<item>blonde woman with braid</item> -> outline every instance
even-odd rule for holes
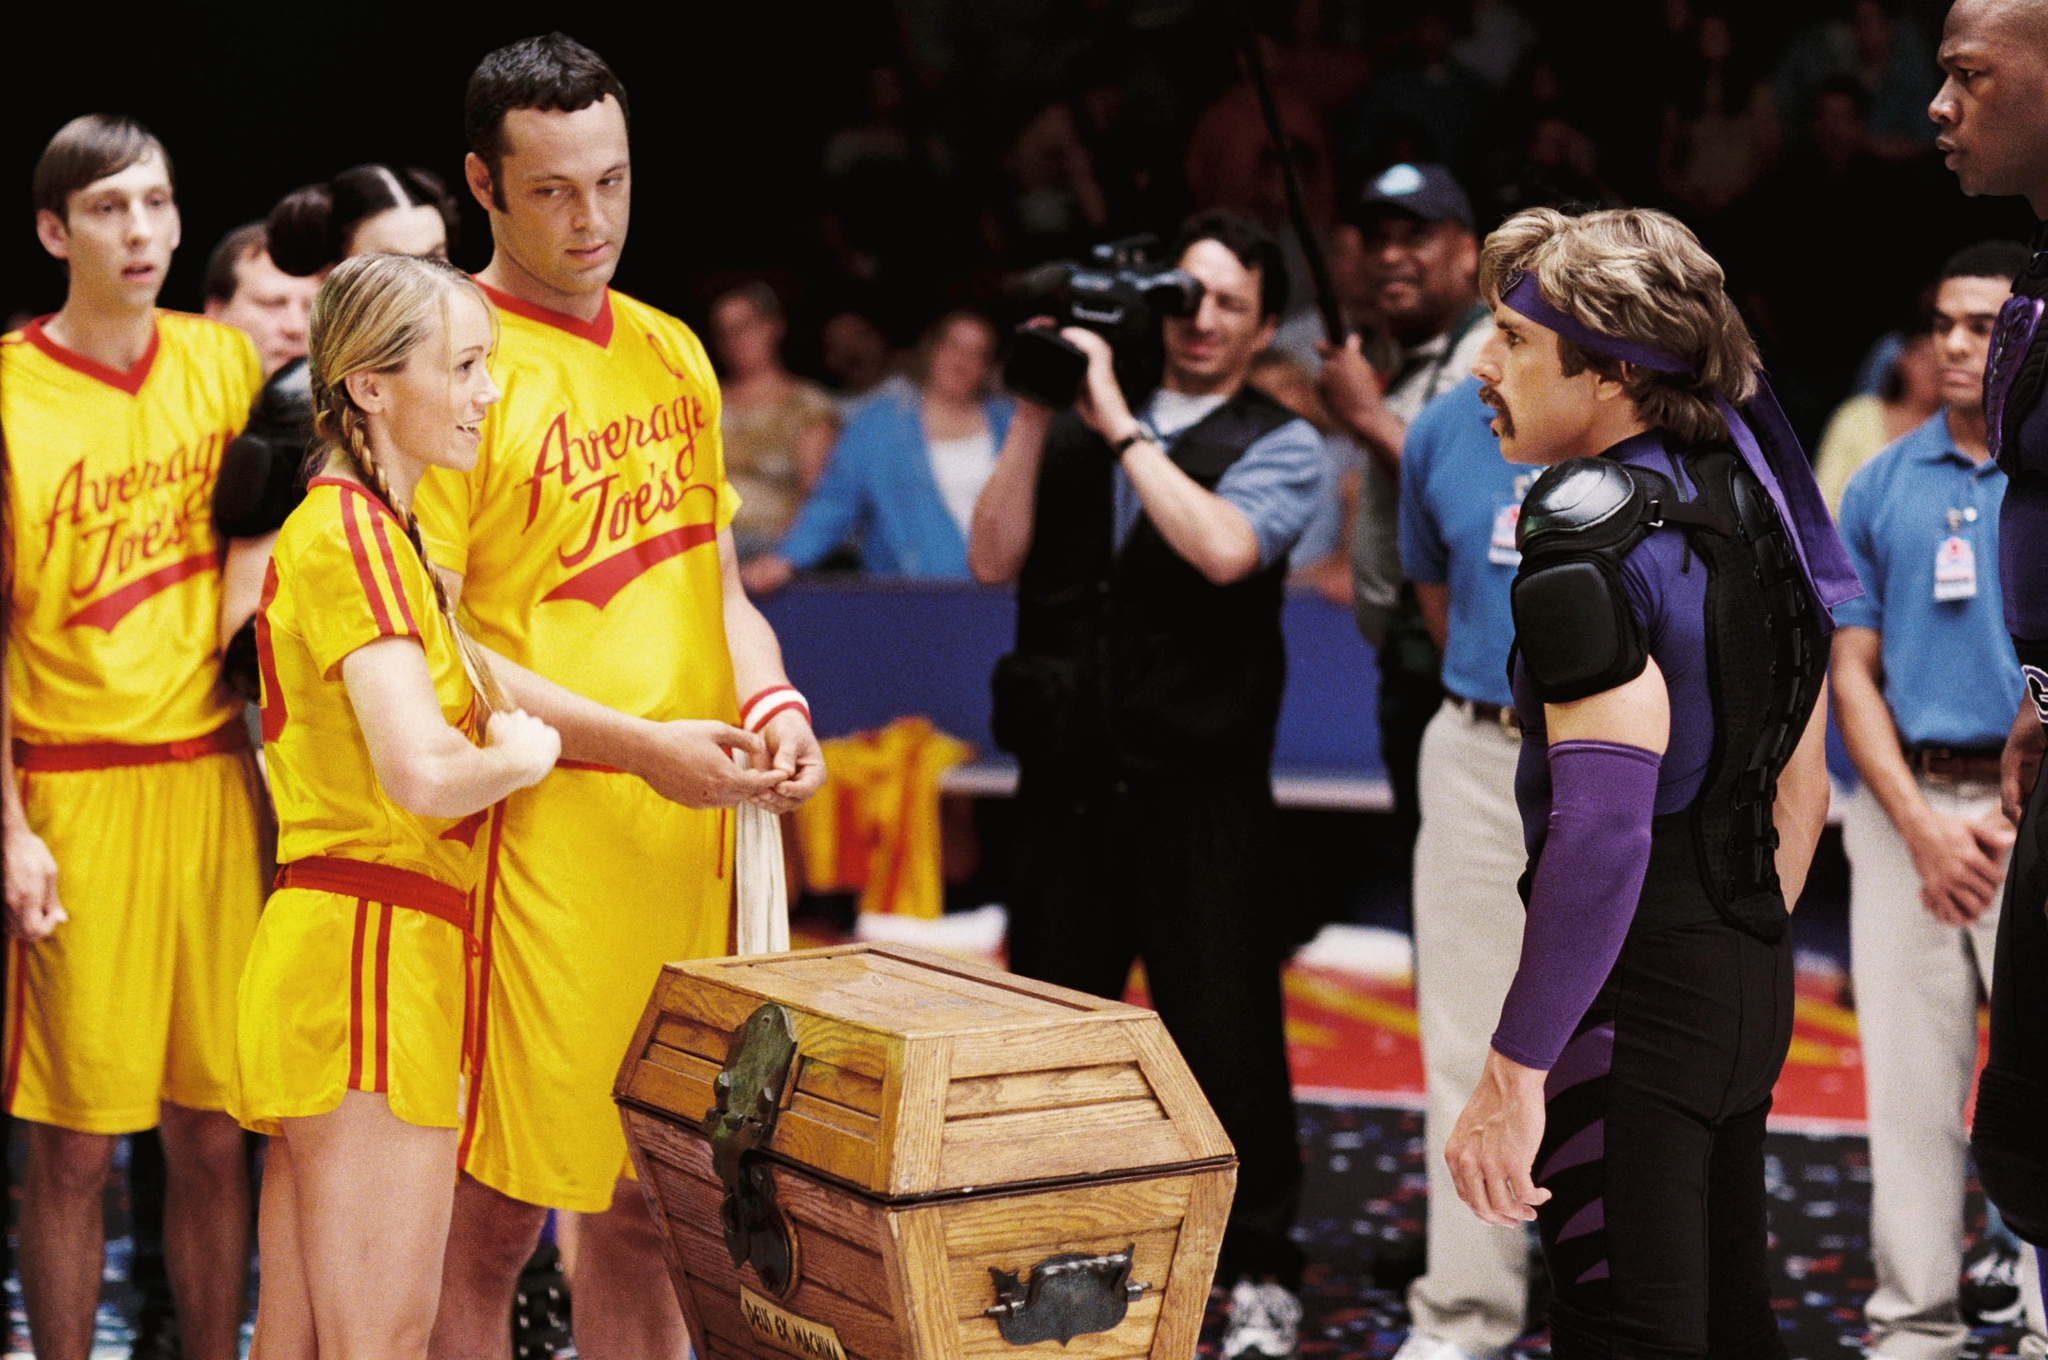
[[[466,470],[475,461],[481,419],[499,394],[487,370],[495,317],[476,285],[442,261],[368,254],[338,266],[313,304],[310,344],[317,447],[307,497],[285,523],[267,573],[258,620],[263,730],[280,824],[279,873],[242,978],[234,1114],[245,1126],[271,1135],[259,1221],[262,1279],[253,1355],[259,1360],[424,1357],[436,1306],[451,1207],[469,1006],[470,916],[486,810],[549,772],[561,748],[556,730],[506,702],[488,657],[460,633],[423,555],[410,509],[414,486],[429,466]]]

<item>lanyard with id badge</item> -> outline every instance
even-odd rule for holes
[[[1938,545],[1935,558],[1933,598],[1937,603],[1973,599],[1977,594],[1977,569],[1972,541],[1961,534],[1962,526],[1978,519],[1976,507],[1946,510],[1948,533]]]
[[[1519,567],[1521,556],[1515,542],[1522,506],[1533,483],[1533,475],[1525,473],[1515,477],[1510,499],[1499,506],[1493,519],[1488,559],[1491,564],[1513,567]]]

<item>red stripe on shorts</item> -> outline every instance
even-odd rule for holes
[[[350,981],[350,1061],[347,1089],[361,1089],[363,1061],[363,1035],[364,1019],[362,999],[363,964],[369,902],[358,898],[352,949]]]
[[[487,1054],[488,1020],[492,968],[496,897],[504,811],[502,802],[493,811],[489,833],[486,866],[480,899],[482,922],[477,933],[480,940],[478,965],[476,971],[476,995],[471,1074],[467,1089],[463,1128],[458,1148],[458,1169],[465,1169],[477,1129]]]
[[[374,1084],[370,1089],[376,1092],[388,1092],[389,969],[391,932],[395,908],[387,903],[380,906],[375,969],[375,1002],[377,1028],[375,1050]]]

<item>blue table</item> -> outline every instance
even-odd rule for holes
[[[799,581],[761,603],[778,633],[792,680],[810,699],[818,732],[829,737],[879,727],[900,716],[919,715],[975,746],[978,759],[948,783],[964,792],[999,794],[1014,786],[1014,765],[995,746],[990,730],[989,674],[1014,640],[1014,602],[1009,589],[950,583],[904,583],[824,578]],[[1377,666],[1348,611],[1308,592],[1290,594],[1283,615],[1289,673],[1275,752],[1275,792],[1287,805],[1383,809],[1389,805],[1376,721]]]

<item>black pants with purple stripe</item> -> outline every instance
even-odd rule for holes
[[[1631,934],[1602,991],[1546,1082],[1547,1123],[1535,1177],[1554,1197],[1539,1210],[1539,1230],[1553,1283],[1552,1354],[1560,1360],[1702,1357],[1729,1360],[1786,1356],[1771,1304],[1766,1255],[1765,1119],[1793,1029],[1793,968],[1790,935],[1770,946],[1716,920]]]

